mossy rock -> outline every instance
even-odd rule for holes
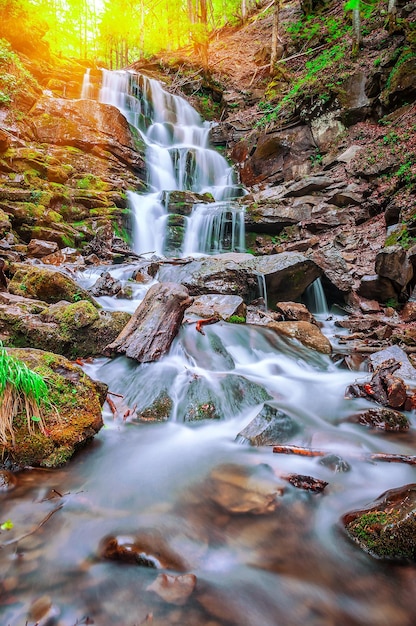
[[[75,451],[84,445],[100,430],[103,425],[101,408],[105,398],[107,386],[91,379],[82,369],[65,358],[52,353],[29,349],[10,349],[9,353],[24,362],[31,369],[43,377],[49,389],[49,402],[43,407],[43,417],[45,424],[45,433],[36,427],[32,435],[28,432],[25,415],[17,415],[13,423],[15,439],[14,445],[10,439],[6,446],[1,446],[2,462],[10,462],[19,467],[37,466],[46,467],[57,467],[64,464],[71,458]]]
[[[381,559],[401,561],[416,561],[416,484],[411,484],[400,488],[390,490],[381,495],[375,506],[364,510],[351,512],[344,516],[343,521],[346,530],[351,539],[355,542],[365,551],[373,556]]]
[[[10,282],[9,287],[9,291],[13,294],[36,299],[49,303],[56,303],[62,300],[69,302],[75,302],[81,300],[86,300],[97,306],[95,302],[88,292],[81,288],[69,277],[57,271],[33,266],[19,265]]]

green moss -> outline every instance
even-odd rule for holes
[[[402,516],[398,510],[391,509],[388,512],[384,511],[374,510],[363,514],[348,524],[346,528],[349,534],[364,548],[371,554],[380,558],[395,559],[414,559],[416,555],[416,546],[414,541],[416,526],[415,515]]]
[[[245,317],[237,315],[232,315],[228,320],[228,322],[238,324],[244,324],[246,321]]]

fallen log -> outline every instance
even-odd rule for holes
[[[184,311],[192,304],[193,300],[184,286],[174,283],[159,283],[152,286],[147,293],[144,299],[122,331],[115,340],[105,348],[105,353],[108,357],[115,353],[123,354],[140,362],[150,362],[158,359],[169,350],[170,346],[178,331],[184,316]]]
[[[390,453],[369,453],[367,454],[351,454],[350,457],[360,461],[372,461],[389,462],[404,463],[412,465],[416,465],[416,456],[412,455],[405,455]],[[278,446],[273,446],[273,453],[299,455],[309,457],[323,457],[328,455],[329,451],[316,450],[300,446],[286,445],[280,445]]]

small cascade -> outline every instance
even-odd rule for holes
[[[91,80],[91,72],[89,68],[88,68],[85,73],[83,79],[82,87],[81,92],[81,99],[89,99],[93,97],[93,86]]]
[[[231,251],[244,252],[245,246],[244,211],[239,205],[224,201],[205,204],[197,204],[189,218],[183,245],[183,255],[189,255],[196,251],[208,254],[216,254]]]
[[[268,308],[267,286],[266,285],[265,275],[261,273],[258,273],[258,284],[260,296],[264,301],[264,308],[266,312]]]
[[[176,190],[211,194],[216,202],[209,205],[196,204],[191,217],[184,220],[185,232],[182,250],[177,248],[174,253],[188,254],[244,250],[244,219],[243,210],[231,202],[246,192],[237,183],[235,173],[222,156],[208,145],[210,123],[202,121],[195,109],[185,100],[164,90],[159,82],[146,76],[131,72],[102,70],[102,83],[99,95],[100,101],[117,107],[131,124],[139,131],[146,145],[146,161],[148,173],[148,194],[128,193],[128,201],[134,215],[134,251],[140,254],[155,250],[160,255],[168,253],[165,246],[168,225],[167,210],[160,201],[163,192]],[[83,97],[88,97],[89,73],[85,78]]]
[[[329,312],[328,306],[325,294],[323,288],[322,283],[320,278],[318,278],[307,288],[305,296],[306,302],[309,309],[312,313],[323,315],[327,315]]]

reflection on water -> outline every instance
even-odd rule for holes
[[[169,422],[146,424],[115,418],[107,407],[103,408],[106,427],[67,467],[57,471],[31,470],[20,473],[18,487],[8,494],[1,493],[1,521],[13,520],[14,529],[1,532],[0,623],[13,626],[37,623],[32,603],[42,597],[46,607],[42,624],[60,626],[93,623],[103,626],[134,626],[139,624],[227,626],[330,625],[411,626],[415,620],[416,575],[414,566],[384,564],[363,553],[343,535],[338,519],[347,511],[364,505],[387,489],[415,482],[415,469],[407,465],[366,463],[359,456],[366,451],[415,453],[414,415],[409,415],[413,428],[397,440],[394,435],[374,435],[363,427],[343,420],[367,403],[363,400],[344,400],[344,390],[359,374],[337,369],[329,359],[280,338],[272,330],[221,323],[207,327],[203,337],[192,324],[184,327],[168,355],[156,363],[140,366],[125,358],[95,360],[85,371],[108,383],[111,391],[124,395],[125,404],[146,407],[164,390],[173,400]],[[266,397],[299,425],[290,444],[308,445],[342,455],[352,469],[335,473],[318,459],[273,454],[270,447],[256,448],[236,442],[236,436],[259,412]],[[196,574],[198,584],[182,605],[167,602],[149,588],[159,574],[155,569],[103,559],[102,547],[110,536],[123,543],[144,546],[174,575],[184,571]],[[329,483],[323,494],[313,494],[293,488],[283,477],[291,472],[313,476]],[[215,405],[217,419],[188,422],[189,406],[207,398]],[[31,533],[14,544],[15,538]]]

